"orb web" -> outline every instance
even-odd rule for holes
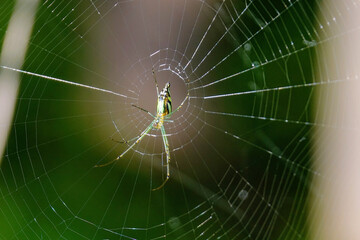
[[[323,46],[342,37],[332,33],[333,25],[340,25],[344,12],[334,11],[324,17],[318,1],[289,0],[285,1],[209,1],[169,0],[143,1],[139,0],[77,1],[41,1],[36,17],[33,32],[23,70],[3,65],[1,70],[14,71],[22,74],[21,82],[13,124],[0,171],[0,239],[17,239],[304,239],[308,237],[306,205],[309,199],[312,178],[327,178],[312,168],[311,139],[314,127],[342,128],[341,122],[324,122],[318,119],[319,111],[312,108],[315,90],[350,80],[343,76],[325,81],[316,79],[317,57]],[[156,115],[156,91],[152,73],[154,69],[160,88],[170,81],[174,109],[189,95],[182,108],[165,125],[169,142],[171,158],[170,168],[171,176],[165,187],[157,191],[151,190],[161,184],[166,174],[166,157],[160,131],[152,130],[131,150],[112,165],[101,168],[93,168],[96,164],[108,162],[120,155],[129,145],[110,140],[124,141],[138,136],[152,121],[152,117],[131,105],[135,104]],[[3,27],[8,22],[11,3],[5,0],[0,9],[0,19]],[[333,106],[325,91],[320,98]],[[0,33],[1,39],[6,35],[6,28],[2,27]],[[320,202],[322,197],[312,193]],[[353,1],[343,1],[345,6]]]

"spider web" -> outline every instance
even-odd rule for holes
[[[339,122],[318,120],[320,112],[312,107],[315,90],[348,80],[341,76],[335,80],[320,81],[315,78],[316,70],[321,63],[316,61],[317,55],[326,44],[342,37],[332,32],[333,25],[341,25],[343,12],[337,11],[325,16],[319,8],[321,2],[297,0],[274,1],[144,0],[115,0],[41,1],[36,18],[33,32],[23,70],[1,65],[2,70],[22,72],[22,78],[14,120],[0,171],[0,239],[308,239],[307,204],[311,191],[311,179],[324,177],[312,167],[311,138],[314,127],[343,127]],[[171,117],[173,121],[164,123],[170,147],[170,180],[160,191],[151,191],[163,182],[166,175],[166,157],[160,131],[153,130],[138,144],[116,163],[102,168],[93,168],[97,164],[103,164],[119,156],[129,145],[116,143],[138,136],[154,118],[130,105],[135,104],[155,114],[157,96],[151,69],[154,69],[160,89],[169,81],[174,110],[189,95],[182,108]],[[10,18],[13,5],[12,1],[3,1],[0,10],[0,21],[4,27]],[[1,27],[1,40],[5,36],[6,28]],[[329,102],[327,93],[323,93],[320,98]],[[344,1],[343,5],[352,5],[353,1]],[[322,196],[311,193],[320,200]]]

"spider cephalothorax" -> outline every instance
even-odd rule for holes
[[[144,136],[154,128],[156,129],[160,129],[161,131],[163,141],[166,155],[166,161],[167,173],[166,178],[162,184],[158,187],[152,190],[157,190],[163,187],[169,179],[170,175],[169,163],[170,165],[170,153],[168,141],[165,130],[164,125],[164,121],[172,121],[168,120],[172,114],[179,110],[188,98],[189,94],[186,97],[176,110],[172,112],[172,104],[170,92],[170,84],[171,83],[167,82],[161,92],[159,94],[158,86],[154,70],[153,75],[156,87],[157,94],[158,98],[157,103],[157,112],[155,116],[148,111],[140,107],[133,105],[132,106],[137,108],[151,115],[154,119],[146,129],[138,136],[130,140],[126,141],[116,142],[123,143],[128,143],[132,141],[136,141],[128,147],[124,152],[115,159],[107,163],[100,165],[96,165],[96,167],[101,167],[106,166],[118,160],[123,156],[138,143],[141,141]]]

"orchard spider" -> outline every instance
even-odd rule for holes
[[[180,109],[183,105],[189,96],[188,94],[180,105],[172,112],[172,103],[170,93],[170,82],[166,83],[162,91],[159,94],[158,85],[154,70],[152,72],[156,87],[157,94],[158,98],[157,103],[157,112],[155,116],[148,111],[142,108],[132,104],[132,106],[137,108],[140,110],[145,112],[154,118],[154,119],[144,131],[138,136],[134,138],[127,141],[115,141],[121,143],[128,143],[134,141],[136,141],[128,147],[123,153],[113,160],[107,163],[101,165],[97,165],[94,167],[103,167],[109,165],[114,162],[118,160],[122,157],[131,149],[138,143],[142,140],[142,138],[154,128],[156,129],[160,129],[161,131],[163,141],[166,155],[166,161],[167,173],[166,178],[162,184],[159,187],[152,189],[153,191],[161,189],[170,178],[170,172],[169,168],[170,160],[170,154],[169,145],[164,126],[164,122],[172,120],[168,120],[172,115],[174,113]]]

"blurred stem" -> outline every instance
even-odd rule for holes
[[[344,13],[336,24],[331,25],[332,34],[338,37],[321,46],[321,57],[320,61],[322,68],[318,70],[318,81],[324,82],[342,79],[336,84],[330,84],[326,88],[318,89],[318,95],[316,113],[319,117],[319,123],[335,127],[330,128],[320,127],[315,131],[316,143],[316,161],[314,165],[319,175],[314,177],[314,183],[316,196],[313,196],[310,208],[310,218],[312,234],[312,238],[317,240],[360,239],[360,130],[360,95],[359,69],[360,63],[360,34],[358,26],[360,19],[360,7],[347,8],[353,3],[349,1],[328,0],[323,2],[323,7],[328,11],[322,11],[325,20],[334,18],[335,13]]]
[[[15,5],[14,11],[10,19],[3,44],[0,59],[0,66],[12,67],[17,69],[21,69],[25,59],[25,56],[32,30],[36,11],[39,0],[18,0]],[[0,71],[0,162],[1,160],[11,126],[19,85],[20,79],[20,73],[3,69]]]

